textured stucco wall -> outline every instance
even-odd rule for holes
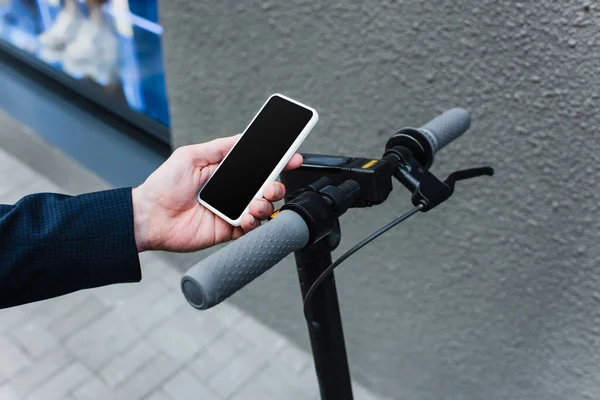
[[[470,132],[439,155],[434,171],[443,175],[457,168],[491,163],[499,171],[494,178],[461,184],[454,198],[436,211],[416,218],[371,245],[340,268],[337,276],[354,376],[378,392],[399,399],[600,399],[600,140],[596,135],[600,120],[600,5],[594,1],[435,0],[312,2],[170,0],[161,2],[161,20],[165,27],[164,46],[176,146],[238,132],[270,93],[280,91],[316,107],[322,117],[303,150],[339,154],[379,156],[387,137],[401,126],[419,124],[452,105],[470,108],[474,121]],[[235,302],[305,346],[306,341],[294,268],[289,260],[234,298]],[[341,251],[409,207],[408,194],[399,188],[385,206],[348,214],[342,221],[346,233]]]

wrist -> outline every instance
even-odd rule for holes
[[[151,249],[150,244],[149,215],[149,202],[146,200],[140,187],[132,189],[133,220],[134,224],[134,234],[137,251],[140,253]]]

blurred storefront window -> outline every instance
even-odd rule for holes
[[[77,80],[78,84],[101,87],[100,92],[113,102],[118,102],[138,113],[143,114],[168,128],[170,124],[169,119],[161,45],[162,28],[158,23],[157,0],[0,0],[0,40],[26,52],[47,64]]]

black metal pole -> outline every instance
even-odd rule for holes
[[[353,400],[351,381],[339,306],[334,276],[332,274],[324,280],[315,292],[307,310],[310,321],[308,325],[315,366],[322,400]],[[304,298],[311,285],[332,262],[330,245],[326,237],[316,243],[296,252],[295,256],[302,295]]]

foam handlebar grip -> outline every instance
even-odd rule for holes
[[[461,108],[454,108],[446,111],[418,129],[425,134],[432,145],[435,153],[463,134],[469,127],[471,120],[469,112]]]
[[[306,246],[309,239],[309,229],[302,217],[293,211],[285,210],[269,222],[229,244],[222,249],[212,254],[192,267],[186,272],[181,281],[181,287],[184,295],[190,304],[197,309],[207,309],[223,301],[275,265],[289,254]]]

